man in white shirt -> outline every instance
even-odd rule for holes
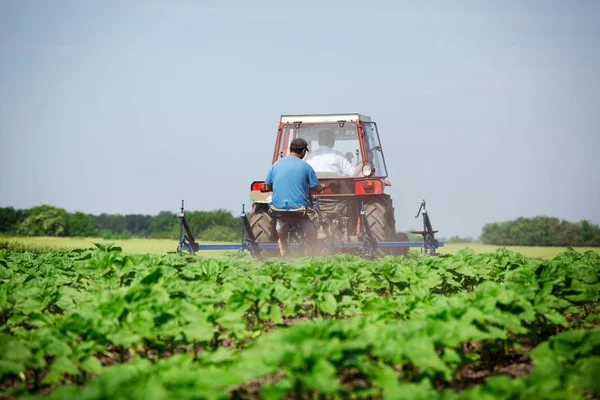
[[[318,149],[307,154],[303,161],[307,162],[314,169],[316,173],[332,173],[341,176],[356,176],[360,170],[360,166],[353,167],[344,154],[333,149],[335,142],[335,132],[332,130],[324,129],[319,134],[319,147]]]

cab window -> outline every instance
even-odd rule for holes
[[[364,135],[364,142],[367,159],[375,168],[374,176],[387,177],[387,172],[383,154],[376,125],[374,122],[363,122],[362,124]]]

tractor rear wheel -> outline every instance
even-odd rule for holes
[[[366,221],[369,227],[374,240],[378,242],[389,241],[394,241],[394,235],[395,227],[390,224],[390,219],[394,220],[391,202],[388,198],[382,197],[378,197],[369,201],[364,205]],[[394,254],[394,249],[389,249],[376,249],[374,253],[375,256],[382,257],[388,254]]]
[[[267,206],[263,204],[253,204],[253,208],[250,220],[250,225],[253,234],[257,242],[277,242],[277,235],[275,227],[275,222],[271,216],[269,215]],[[270,257],[274,257],[279,255],[279,251],[275,249],[262,249],[257,256],[261,258]]]

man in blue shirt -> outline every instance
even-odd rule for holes
[[[309,193],[320,193],[326,187],[319,183],[314,169],[302,160],[308,151],[308,144],[303,138],[295,138],[290,145],[290,155],[275,162],[271,167],[264,181],[273,192],[270,208],[271,212],[276,218],[276,230],[278,234],[278,243],[282,257],[287,255],[287,236],[292,225],[296,223],[300,224],[304,234],[312,248],[316,248],[317,234],[315,226],[307,212],[310,206]],[[294,217],[286,217],[286,215]]]

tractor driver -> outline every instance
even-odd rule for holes
[[[278,243],[281,255],[286,257],[288,248],[287,243],[287,236],[293,224],[299,224],[311,248],[316,250],[317,238],[317,233],[315,225],[309,216],[310,207],[309,194],[314,193],[319,193],[324,189],[325,185],[319,183],[314,169],[308,164],[302,161],[308,152],[308,144],[303,138],[296,138],[290,143],[290,155],[280,159],[272,165],[264,181],[273,192],[269,213],[276,218],[276,229],[278,236]]]
[[[354,176],[358,175],[363,165],[359,164],[353,167],[347,156],[333,148],[335,144],[335,132],[330,129],[324,129],[319,132],[319,148],[305,157],[305,162],[311,165],[315,171],[320,172],[334,173],[338,176]]]

